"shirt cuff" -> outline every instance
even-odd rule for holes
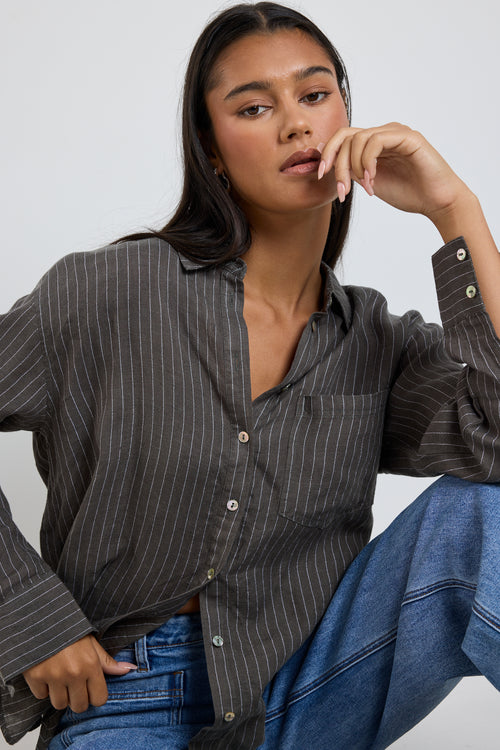
[[[95,630],[65,586],[55,574],[49,573],[44,577],[39,577],[31,581],[31,585],[0,606],[0,641],[2,645],[0,652],[0,681],[4,684],[30,667],[46,659]]]
[[[444,327],[456,324],[459,319],[465,318],[476,312],[486,313],[482,299],[469,250],[463,237],[458,237],[445,245],[432,256],[432,260],[441,319]]]

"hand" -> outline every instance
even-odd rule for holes
[[[341,202],[350,190],[352,181],[360,183],[370,195],[376,195],[383,200],[401,210],[424,214],[435,223],[470,191],[439,154],[420,133],[398,123],[392,123],[378,127],[365,129],[357,128],[340,128],[322,150],[323,167],[318,170],[319,179],[333,168],[337,184],[337,193]]]
[[[86,710],[90,704],[98,707],[106,702],[108,695],[104,674],[122,675],[137,667],[125,662],[117,662],[104,650],[93,636],[88,635],[49,658],[26,670],[23,675],[33,695],[39,699],[49,697],[54,708],[62,710],[68,706],[74,711],[78,713]]]

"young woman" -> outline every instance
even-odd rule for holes
[[[3,729],[10,742],[42,720],[39,749],[170,749],[381,748],[389,745],[436,705],[463,675],[482,673],[500,687],[498,576],[500,437],[500,260],[476,198],[420,134],[396,123],[364,129],[350,127],[349,85],[342,61],[331,44],[309,20],[282,5],[237,5],[221,13],[200,35],[189,64],[184,95],[185,186],[176,214],[162,231],[132,236],[98,251],[65,257],[0,322],[0,415],[2,428],[34,431],[37,463],[49,489],[42,531],[42,560],[25,544],[3,503],[1,540]],[[445,244],[433,257],[444,330],[424,323],[417,313],[391,316],[381,295],[370,289],[341,286],[333,273],[347,230],[353,182],[397,208],[423,214],[437,227]],[[378,470],[423,475],[448,474],[410,506],[383,535],[368,545],[375,478]]]

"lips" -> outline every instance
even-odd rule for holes
[[[298,151],[294,153],[281,165],[280,172],[291,171],[294,173],[302,173],[310,171],[314,171],[318,167],[321,156],[320,152],[316,149],[311,148],[304,151]]]

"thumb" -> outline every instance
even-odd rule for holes
[[[94,639],[94,645],[103,673],[113,675],[123,675],[129,672],[129,671],[137,669],[137,666],[127,662],[118,662]]]

